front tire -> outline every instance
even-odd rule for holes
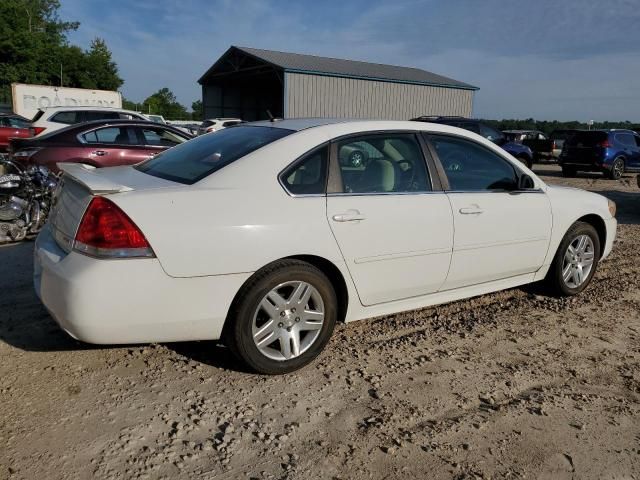
[[[586,222],[576,222],[569,229],[560,244],[546,278],[546,282],[552,293],[558,296],[573,296],[584,290],[589,284],[595,273],[601,250],[599,237],[594,227]]]
[[[613,180],[617,180],[621,178],[624,173],[625,169],[625,163],[623,158],[617,157],[612,164],[612,166],[608,173],[609,178]]]
[[[313,265],[297,260],[281,260],[267,266],[255,274],[243,287],[234,302],[229,320],[230,324],[225,334],[225,341],[234,353],[252,369],[261,374],[282,374],[294,371],[308,364],[320,354],[331,337],[337,318],[337,299],[333,286],[325,274]]]

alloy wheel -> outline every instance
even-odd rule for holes
[[[300,356],[311,347],[320,335],[325,319],[325,308],[321,295],[313,285],[302,281],[290,281],[278,285],[266,294],[258,305],[253,316],[252,327],[253,341],[260,352],[269,359],[280,361],[290,360]]]
[[[594,246],[593,242],[589,235],[582,234],[576,237],[568,246],[563,259],[562,272],[562,279],[569,288],[578,288],[588,279],[594,264],[595,259]]]

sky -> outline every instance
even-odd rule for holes
[[[533,118],[541,120],[621,120],[640,122],[640,0],[317,0],[61,0],[60,18],[80,21],[80,28],[69,36],[70,42],[86,48],[94,37],[105,38],[125,82],[121,90],[128,99],[139,102],[162,87],[169,87],[187,108],[202,95],[197,79],[232,45],[276,50],[421,68],[480,87],[474,102],[474,116],[484,118]]]

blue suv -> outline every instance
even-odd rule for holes
[[[566,140],[558,160],[565,177],[575,176],[578,171],[596,171],[601,172],[612,179],[618,179],[626,172],[640,172],[640,135],[632,130],[612,129],[610,130],[579,130]]]
[[[504,134],[483,123],[478,120],[462,117],[450,116],[421,116],[410,120],[414,121],[418,121],[443,124],[465,129],[471,131],[480,135],[496,144],[526,165],[530,169],[532,168],[534,155],[531,149],[527,146],[520,143],[509,141]]]

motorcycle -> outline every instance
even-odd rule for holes
[[[52,196],[57,184],[57,177],[45,167],[39,166],[23,166],[9,159],[5,156],[0,156],[0,244],[24,240],[29,235],[36,235],[44,225],[50,209]]]

